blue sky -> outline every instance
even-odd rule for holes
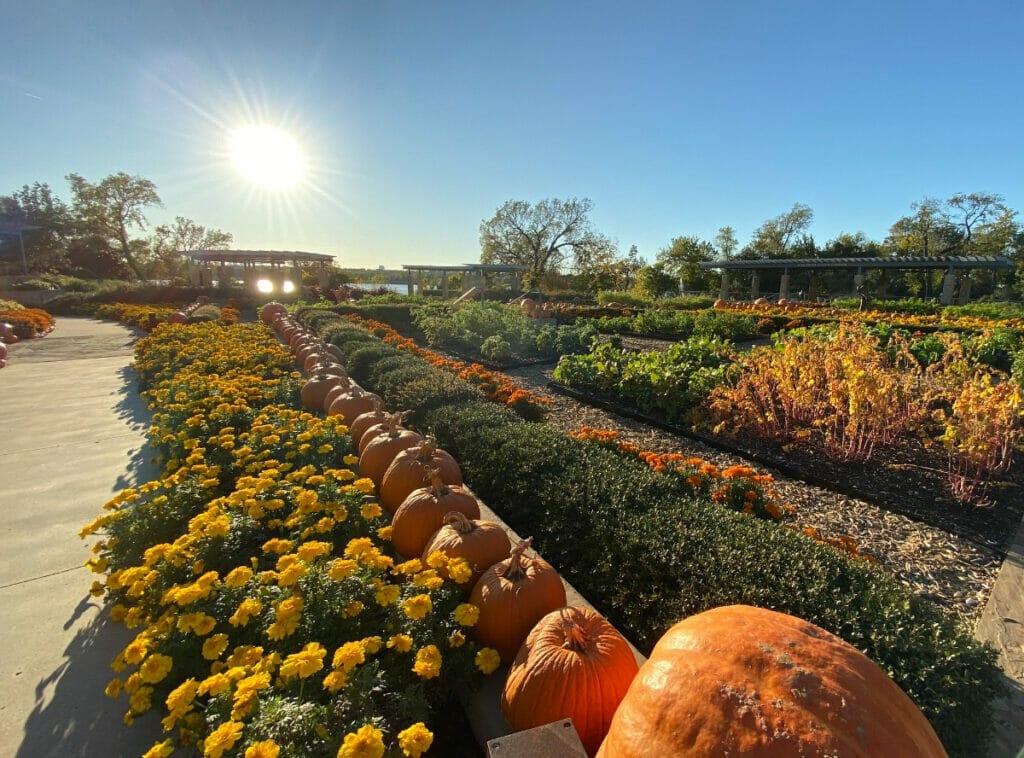
[[[93,181],[120,170],[153,180],[165,204],[148,215],[155,224],[181,215],[234,234],[237,248],[293,249],[333,253],[342,265],[467,262],[479,259],[478,225],[508,199],[590,197],[595,228],[650,259],[673,237],[691,233],[710,240],[720,226],[733,225],[742,245],[760,223],[801,201],[815,210],[812,232],[820,244],[846,230],[882,240],[893,222],[925,195],[944,199],[957,192],[994,191],[1024,214],[1024,59],[1020,46],[1024,6],[1017,2],[514,2],[155,2],[27,2],[0,0],[6,33],[0,51],[0,194],[42,180],[68,199],[65,175],[74,171]],[[307,155],[308,177],[296,189],[271,193],[253,186],[227,160],[227,134],[254,121],[293,133]]]

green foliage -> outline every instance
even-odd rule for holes
[[[690,410],[704,401],[712,389],[724,380],[726,367],[732,360],[729,347],[719,340],[700,337],[673,344],[668,350],[639,352],[623,350],[610,341],[595,345],[589,354],[578,356],[563,356],[554,372],[554,378],[570,386],[616,397],[646,413],[665,413],[671,419],[681,419]]]
[[[641,268],[637,274],[634,290],[641,298],[656,299],[668,295],[678,293],[678,280],[666,271],[661,263]]]
[[[651,299],[640,295],[634,292],[621,290],[615,291],[606,291],[597,292],[597,300],[600,305],[606,305],[613,302],[632,307],[647,307],[651,305]]]
[[[455,307],[448,304],[433,304],[414,310],[413,319],[429,345],[479,357],[492,363],[507,364],[515,359],[552,358],[562,354],[584,350],[596,332],[588,323],[580,326],[551,326],[527,317],[519,308],[493,302],[469,303]]]
[[[592,321],[597,330],[603,333],[632,334],[644,336],[661,336],[673,339],[684,339],[693,335],[732,340],[749,339],[757,335],[757,323],[755,317],[707,309],[696,312],[663,309],[659,307],[647,309],[633,316],[605,316]]]

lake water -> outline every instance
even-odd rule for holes
[[[350,285],[358,289],[368,290],[375,290],[381,287],[385,287],[393,292],[401,294],[407,294],[408,288],[406,282],[374,283],[361,282],[363,283],[353,283]]]

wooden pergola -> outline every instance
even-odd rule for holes
[[[467,264],[436,265],[432,264],[402,265],[407,274],[408,295],[413,295],[416,291],[423,292],[423,274],[435,275],[440,274],[442,297],[449,298],[448,274],[462,274],[461,292],[473,286],[483,286],[484,274],[510,274],[512,290],[519,290],[519,276],[528,267],[516,265],[471,263]]]
[[[699,268],[706,270],[721,270],[722,276],[720,298],[726,299],[730,296],[728,275],[730,271],[739,270],[751,271],[751,300],[759,297],[759,271],[782,270],[779,298],[789,298],[790,269],[818,271],[827,270],[854,270],[854,286],[859,287],[865,283],[864,271],[874,269],[925,270],[946,270],[939,300],[942,305],[952,304],[959,286],[958,301],[962,305],[970,300],[970,278],[964,274],[972,270],[995,270],[1012,271],[1015,267],[1014,261],[1001,257],[969,256],[895,256],[891,257],[865,257],[733,260],[699,262]],[[814,297],[813,290],[808,296]]]
[[[328,286],[328,268],[334,261],[334,255],[296,251],[245,250],[224,250],[178,251],[189,259],[189,279],[194,286],[215,286],[226,287],[233,278],[242,280],[245,289],[257,294],[269,294],[258,289],[261,281],[268,282],[272,292],[284,292],[289,283],[296,291],[300,285],[303,269],[315,268],[319,285],[325,290]]]

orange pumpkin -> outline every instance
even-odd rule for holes
[[[394,513],[410,493],[423,486],[428,468],[440,468],[440,478],[447,484],[463,485],[463,479],[459,465],[451,455],[443,450],[437,449],[433,437],[426,436],[420,444],[399,453],[383,475],[379,492],[379,504],[390,514]]]
[[[300,399],[304,408],[318,412],[323,409],[325,396],[330,389],[343,383],[347,380],[340,376],[325,374],[318,374],[309,378],[303,385],[300,392]]]
[[[380,401],[379,396],[365,391],[354,383],[349,392],[338,395],[327,409],[327,415],[341,415],[344,422],[348,424],[360,415],[373,409],[374,399]]]
[[[425,563],[432,552],[439,551],[452,558],[461,557],[467,561],[473,572],[465,587],[472,589],[486,569],[508,556],[512,546],[508,535],[502,526],[492,521],[472,520],[460,511],[454,511],[445,514],[442,525],[431,537],[423,548],[422,559]],[[450,578],[447,569],[443,567],[438,571],[445,579]]]
[[[571,607],[557,610],[546,615],[536,624],[518,653],[508,673],[501,700],[502,712],[514,730],[520,731],[570,717],[589,756],[594,755],[602,742],[617,708],[638,670],[638,665],[628,642],[609,622],[592,609]]]
[[[188,323],[188,317],[182,311],[176,311],[167,316],[166,323],[173,324],[183,325]]]
[[[286,308],[282,303],[272,301],[263,306],[260,313],[260,318],[263,323],[269,325],[273,323],[275,318],[288,312]]]
[[[766,609],[737,605],[708,610],[677,623],[658,642],[619,706],[598,756],[624,758],[655,755],[698,756],[732,753],[750,756],[835,755],[853,758],[946,756],[945,751],[930,724],[905,693],[872,661],[840,638],[802,619]]]
[[[372,439],[366,444],[362,445],[358,463],[361,476],[370,478],[379,490],[383,475],[394,459],[401,451],[419,444],[422,439],[421,435],[413,431],[399,427],[396,422],[389,422],[387,430]],[[365,433],[361,442],[366,443]],[[391,415],[397,418],[397,413]]]
[[[425,546],[436,532],[443,526],[446,514],[457,511],[472,519],[480,517],[479,504],[473,494],[459,485],[448,486],[441,479],[437,468],[428,469],[426,477],[430,484],[412,492],[395,512],[392,522],[392,545],[397,552],[406,557],[417,557],[422,554]]]
[[[475,637],[480,644],[494,648],[505,662],[512,661],[532,628],[544,615],[566,605],[565,589],[558,572],[540,557],[528,558],[522,554],[533,543],[531,537],[514,546],[509,557],[487,569],[475,585],[470,596],[470,602],[478,606],[480,610],[479,618],[474,628]]]
[[[387,414],[383,409],[383,405],[380,399],[375,397],[372,410],[361,414],[349,423],[349,434],[357,451],[362,437],[368,429],[378,424],[382,423],[386,420]]]

